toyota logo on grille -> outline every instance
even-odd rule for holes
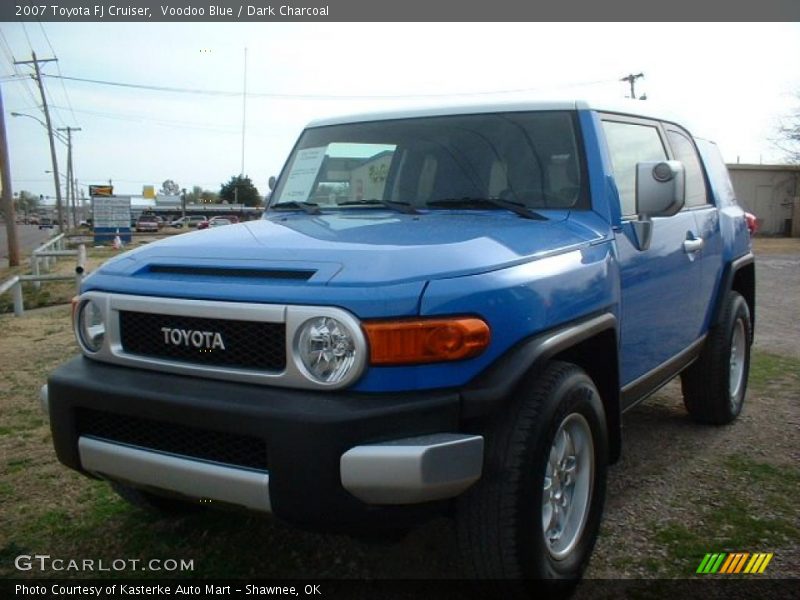
[[[199,350],[208,351],[217,349],[226,350],[222,336],[219,332],[174,328],[166,327],[162,327],[161,330],[164,336],[164,343],[168,345],[188,347],[193,347]]]

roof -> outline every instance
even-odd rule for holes
[[[489,102],[481,104],[466,104],[443,106],[430,106],[332,117],[312,121],[307,127],[317,127],[350,123],[425,117],[510,112],[562,110],[593,110],[651,118],[682,123],[680,119],[674,118],[673,112],[653,102],[631,100],[616,102],[592,102],[574,99],[572,100],[495,102]]]

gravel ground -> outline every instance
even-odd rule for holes
[[[757,257],[756,274],[757,284],[755,348],[800,358],[800,254],[764,254]]]

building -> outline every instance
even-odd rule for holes
[[[775,235],[800,237],[800,165],[775,165],[729,164],[728,168],[738,201],[745,209],[758,217],[759,233],[766,235]]]

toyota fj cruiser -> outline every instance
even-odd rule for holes
[[[608,466],[620,456],[622,414],[679,375],[688,414],[700,422],[721,426],[737,418],[745,398],[755,306],[754,260],[747,227],[716,146],[635,102],[614,110],[573,102],[428,109],[318,121],[304,130],[276,182],[263,220],[178,236],[120,255],[86,278],[74,308],[74,329],[82,354],[53,372],[42,395],[59,461],[87,475],[108,479],[128,501],[168,509],[203,499],[270,512],[287,521],[320,530],[351,531],[406,527],[433,514],[454,514],[470,573],[485,578],[577,580],[587,563],[600,527]]]

